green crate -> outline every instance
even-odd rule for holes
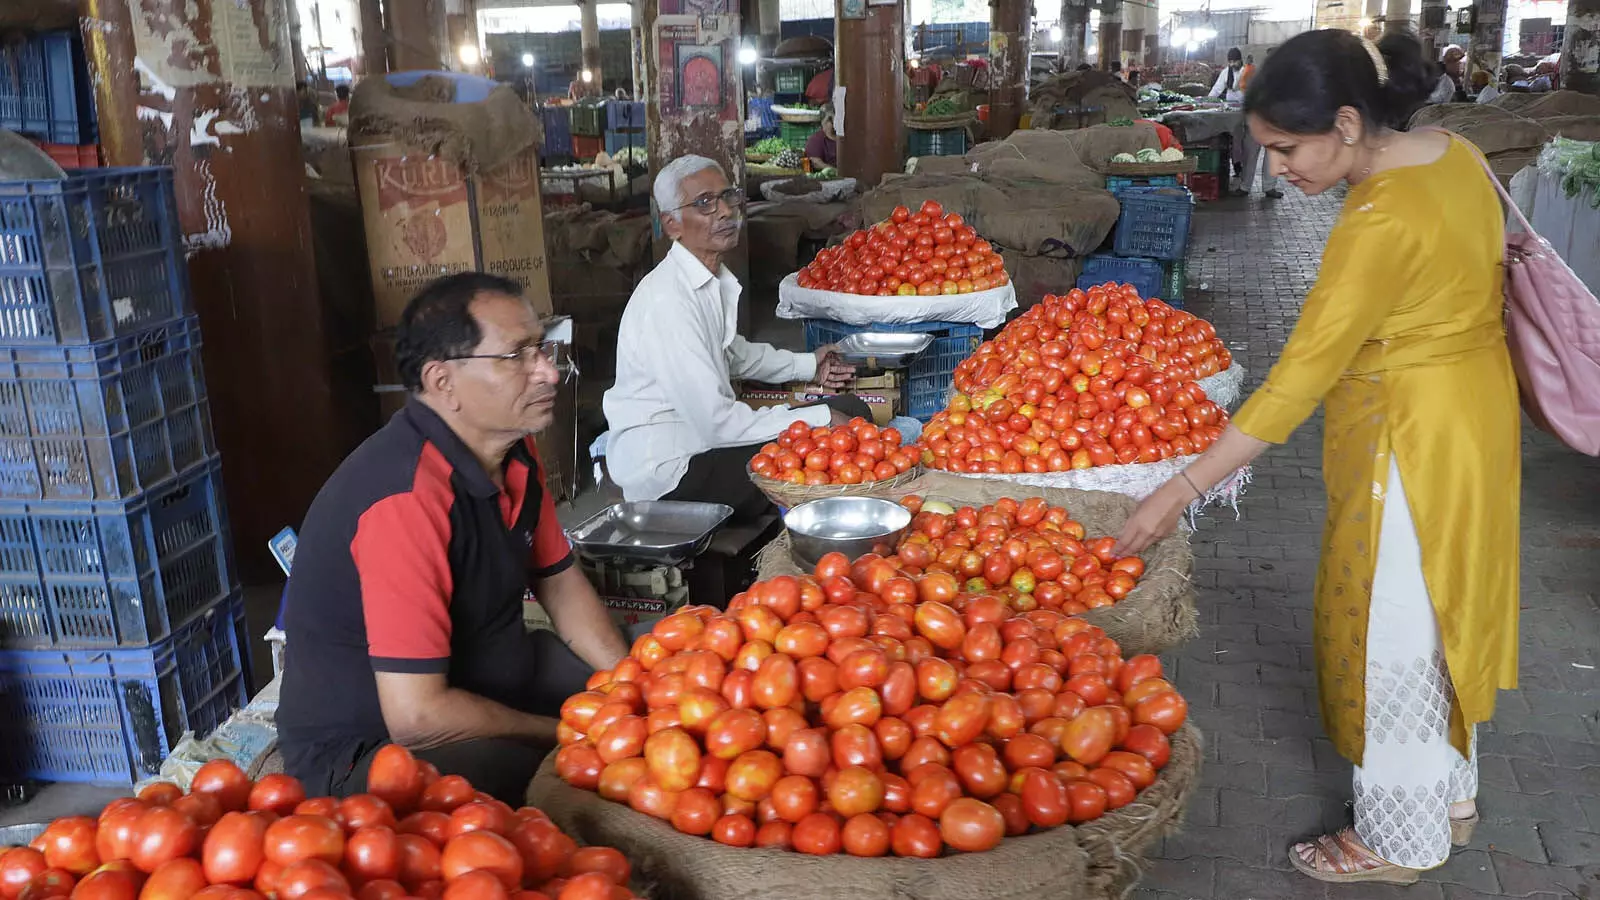
[[[1201,146],[1202,147],[1189,147],[1184,150],[1185,156],[1196,159],[1198,173],[1215,174],[1221,172],[1224,164],[1222,151],[1218,148]]]
[[[779,71],[774,74],[775,89],[777,93],[788,94],[798,94],[804,92],[807,82],[806,71],[802,68],[790,68]]]
[[[966,154],[968,147],[968,134],[966,128],[950,128],[952,129],[932,130],[908,129],[907,136],[907,157],[940,156],[961,156]]]
[[[803,150],[811,135],[820,129],[820,123],[801,123],[781,122],[779,126],[779,137],[790,148]]]
[[[579,104],[572,107],[571,118],[571,134],[589,137],[602,137],[606,130],[606,109],[603,102],[593,104]]]

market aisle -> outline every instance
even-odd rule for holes
[[[1471,845],[1415,886],[1326,886],[1293,873],[1284,854],[1289,841],[1349,823],[1350,768],[1321,734],[1311,662],[1311,598],[1324,505],[1320,468],[1321,413],[1260,460],[1237,520],[1227,511],[1212,511],[1194,543],[1203,635],[1166,659],[1208,741],[1206,770],[1180,833],[1167,839],[1135,897],[1141,900],[1266,900],[1314,898],[1453,900],[1486,897],[1600,897],[1600,668],[1600,474],[1600,465],[1527,430],[1524,437],[1522,630],[1521,691],[1500,694],[1495,721],[1480,731],[1482,822]],[[1279,203],[1235,200],[1198,207],[1191,241],[1189,276],[1191,309],[1214,322],[1219,333],[1248,368],[1250,388],[1260,383],[1289,333],[1301,300],[1314,281],[1322,247],[1343,197],[1307,198],[1293,192]]]

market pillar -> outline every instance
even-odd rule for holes
[[[1061,0],[1060,15],[1063,38],[1060,59],[1060,69],[1068,71],[1085,62],[1090,4],[1089,0]]]
[[[277,576],[264,543],[283,526],[298,523],[323,482],[348,450],[362,439],[356,415],[340,415],[334,400],[334,385],[313,256],[285,0],[91,0],[83,21],[107,164],[172,166],[193,302],[203,330],[206,377],[217,446],[222,455],[234,541],[246,583]]]
[[[1411,31],[1410,9],[1411,5],[1410,0],[1387,0],[1384,17],[1384,34],[1406,33]]]
[[[1448,0],[1422,0],[1419,35],[1426,59],[1438,60],[1449,41],[1450,28],[1448,20],[1449,15]]]
[[[990,80],[990,109],[988,127],[989,135],[1001,140],[1016,130],[1025,105],[1028,76],[1031,27],[1031,0],[992,0],[989,57],[991,65]]]
[[[1562,89],[1600,95],[1600,0],[1569,0],[1560,68]]]
[[[1112,62],[1120,62],[1122,34],[1122,0],[1105,0],[1101,6],[1100,27],[1098,36],[1099,54],[1099,69],[1109,71]]]
[[[580,36],[582,69],[590,75],[587,83],[590,93],[604,94],[604,81],[602,69],[597,6],[599,0],[584,0],[579,4],[580,12]]]
[[[641,0],[633,0],[630,4],[630,57],[632,69],[632,98],[637,101],[644,100],[648,82],[646,64],[647,41],[641,27],[642,17]]]
[[[886,173],[900,172],[903,158],[904,138],[901,118],[904,99],[904,36],[901,3],[881,5],[860,0],[836,0],[835,86],[844,90],[844,113],[839,142],[839,169],[843,176],[856,178],[864,190],[875,187]]]
[[[360,0],[360,18],[362,57],[361,75],[382,74],[389,71],[388,48],[388,37],[383,23],[382,0]]]
[[[1468,64],[1464,74],[1468,80],[1475,71],[1482,70],[1489,72],[1492,78],[1498,73],[1502,54],[1506,0],[1477,0],[1473,32],[1467,60]]]
[[[1372,40],[1379,36],[1379,21],[1383,17],[1384,7],[1384,0],[1366,0],[1362,31],[1362,35]]]
[[[388,0],[385,4],[390,41],[390,67],[392,71],[448,69],[451,56],[447,43],[445,0]]]

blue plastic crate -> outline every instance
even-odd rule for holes
[[[1082,272],[1077,281],[1077,287],[1085,289],[1106,283],[1131,284],[1138,291],[1141,298],[1150,299],[1161,295],[1165,282],[1165,272],[1161,262],[1156,260],[1106,255],[1096,255],[1086,259]]]
[[[573,150],[572,143],[571,108],[564,106],[543,106],[541,110],[541,122],[543,130],[543,141],[541,155],[546,158],[561,157],[571,157]]]
[[[53,143],[90,144],[97,142],[97,132],[80,35],[73,31],[40,32],[0,47],[0,127]]]
[[[1111,175],[1106,177],[1106,190],[1115,194],[1125,189],[1135,187],[1179,187],[1179,182],[1177,176],[1121,176]]]
[[[607,126],[608,130],[633,129],[641,129],[645,128],[646,104],[641,101],[627,101],[611,100],[606,104]]]
[[[43,647],[71,648],[145,646],[163,638],[229,594],[237,586],[230,551],[231,542],[218,463],[213,461],[137,498],[122,503],[0,502],[0,646],[28,648]]]
[[[911,332],[932,334],[936,337],[928,349],[912,359],[906,384],[906,400],[907,414],[925,422],[945,407],[957,365],[971,355],[983,339],[983,329],[973,324],[938,322],[891,324],[851,325],[829,320],[809,319],[803,321],[807,350],[838,341],[849,335],[864,332]]]
[[[1116,193],[1121,209],[1115,233],[1114,251],[1117,255],[1168,260],[1182,259],[1186,250],[1194,200],[1187,189],[1168,187],[1131,187]]]
[[[154,775],[186,730],[205,737],[247,701],[250,675],[242,592],[236,593],[154,646],[135,650],[0,650],[0,783],[28,780],[130,784]]]
[[[115,168],[76,171],[64,180],[0,181],[0,345],[40,344],[45,345],[83,344],[125,336],[182,317],[190,312],[187,272],[182,250],[171,169],[164,168]]]
[[[0,347],[0,500],[120,500],[157,486],[215,454],[201,361],[201,338],[197,319],[190,317],[128,337],[77,347]]]
[[[748,101],[748,118],[756,120],[758,129],[762,131],[771,131],[776,135],[781,120],[773,108],[774,102],[772,98],[758,97],[750,97]]]
[[[631,146],[643,151],[646,147],[647,137],[641,128],[627,131],[610,131],[605,136],[605,149],[609,155],[614,156]]]

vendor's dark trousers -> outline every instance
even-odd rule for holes
[[[523,805],[528,785],[551,746],[512,738],[483,738],[464,741],[413,752],[416,757],[434,764],[441,773],[464,776],[474,787],[516,808]],[[574,654],[554,632],[539,629],[528,636],[538,667],[531,707],[528,712],[557,718],[565,698],[584,690],[593,669]],[[347,796],[366,792],[369,769],[378,750],[390,741],[374,743],[358,756],[344,781],[329,786],[334,796]],[[625,627],[624,632],[630,641],[648,631],[652,623]]]
[[[772,503],[749,478],[748,469],[749,461],[767,441],[757,443],[713,449],[693,456],[677,487],[661,499],[727,504],[734,510],[733,518],[738,521],[753,521],[772,509]],[[871,409],[858,396],[842,394],[827,399],[824,404],[846,416],[871,419]]]

